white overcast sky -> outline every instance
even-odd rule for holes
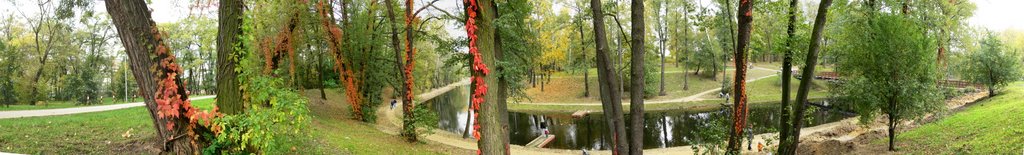
[[[1024,6],[1024,0],[970,0],[978,6],[973,16],[967,20],[973,26],[983,27],[995,31],[1002,31],[1009,28],[1018,29],[1024,29],[1024,9],[1019,8]],[[153,0],[149,6],[153,8],[153,17],[156,22],[160,23],[177,21],[188,16],[189,12],[188,5],[194,0]],[[12,15],[16,18],[21,18],[21,11],[32,17],[39,12],[35,4],[36,0],[3,0],[0,4],[0,15],[6,16]],[[434,4],[452,13],[458,13],[460,11],[461,0],[442,0]],[[94,1],[93,6],[97,12],[106,12],[102,1]],[[417,1],[417,6],[425,5],[426,1]],[[562,6],[554,4],[552,9],[557,10]],[[710,0],[697,0],[701,2]],[[457,31],[451,34],[459,34]]]

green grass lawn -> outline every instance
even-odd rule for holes
[[[748,101],[753,102],[777,101],[781,100],[781,95],[782,91],[781,89],[782,79],[778,76],[774,76],[772,77],[748,83],[747,84]],[[808,95],[809,98],[822,98],[828,96],[826,81],[816,80],[811,81],[811,90]],[[793,78],[791,80],[791,98],[795,100],[799,86],[800,80]]]
[[[158,154],[152,150],[157,147],[152,119],[144,107],[134,107],[120,110],[57,116],[4,119],[0,119],[0,152],[35,154]],[[382,132],[369,124],[351,120],[347,110],[348,104],[341,103],[344,99],[338,90],[330,90],[329,96],[330,102],[338,101],[339,103],[329,103],[311,102],[310,108],[313,121],[307,137],[288,137],[286,146],[276,146],[287,152],[281,154],[464,154],[472,152],[456,152],[465,150],[452,150],[432,144],[405,142],[403,138]],[[193,105],[201,109],[208,110],[213,108],[213,98],[193,101]],[[307,95],[319,99],[319,91],[308,91]],[[130,130],[131,136],[125,136]]]
[[[144,107],[134,107],[125,109],[81,114],[54,116],[7,119],[0,119],[0,152],[36,154],[151,154],[153,152],[136,152],[142,151],[140,144],[150,144],[155,135],[152,119]],[[193,101],[196,106],[205,109],[212,109],[213,98]],[[131,136],[127,137],[125,133],[130,131]]]
[[[984,100],[969,107],[965,110],[932,123],[927,124],[903,133],[898,133],[897,144],[904,152],[899,153],[918,154],[1016,154],[1024,152],[1024,113],[1024,82],[1017,82],[995,97]],[[882,141],[888,141],[885,137],[875,142]]]
[[[99,104],[87,105],[78,105],[76,101],[49,101],[44,105],[20,105],[22,104],[6,106],[0,105],[0,111],[28,110],[49,109],[66,108],[84,106],[106,105],[113,104],[124,103],[137,102],[141,102],[143,98],[136,98],[131,101],[127,101],[119,100],[116,101],[111,98],[103,98]]]
[[[403,137],[382,132],[371,124],[361,122],[353,120],[351,116],[351,107],[346,101],[343,93],[337,89],[326,90],[327,100],[321,100],[319,91],[306,91],[305,94],[310,100],[310,114],[312,118],[311,134],[318,140],[316,146],[328,154],[429,154],[468,154],[476,152],[465,152],[469,150],[452,149],[446,146],[439,146],[436,144],[426,144],[422,142],[410,143],[406,141]]]

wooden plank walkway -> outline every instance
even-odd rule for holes
[[[526,145],[524,146],[528,147],[539,148],[543,148],[548,144],[555,139],[556,136],[552,135],[546,135],[548,136],[542,135],[540,136],[539,136]]]

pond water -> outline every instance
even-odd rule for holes
[[[557,137],[545,148],[566,149],[573,149],[604,150],[610,147],[610,136],[607,132],[608,128],[603,115],[593,114],[580,118],[573,118],[567,114],[563,115],[538,115],[523,113],[509,112],[510,134],[510,144],[525,145],[544,133],[541,124],[547,127],[550,133]],[[648,149],[690,145],[704,138],[698,136],[701,129],[709,129],[714,121],[727,121],[729,116],[726,109],[698,112],[691,112],[685,111],[649,113],[645,113],[644,148]],[[468,87],[462,87],[425,102],[438,114],[439,120],[438,129],[461,135],[466,129],[466,122],[468,114]],[[755,134],[775,132],[778,125],[778,105],[751,106],[748,122]],[[811,106],[805,123],[807,127],[838,121],[850,117],[841,114],[818,110]],[[719,123],[727,126],[719,126],[713,128],[728,132],[728,123]],[[625,115],[627,125],[629,124],[629,115]]]

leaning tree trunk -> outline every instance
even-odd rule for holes
[[[128,56],[133,74],[139,87],[139,92],[144,99],[146,107],[153,121],[157,136],[162,143],[163,152],[171,154],[195,154],[209,144],[198,135],[210,132],[204,128],[194,124],[190,124],[190,119],[195,117],[186,115],[197,111],[189,103],[186,88],[180,77],[182,70],[177,64],[173,55],[163,43],[160,33],[151,19],[149,9],[144,0],[106,0],[105,4]]]
[[[644,89],[645,85],[644,80],[645,73],[644,60],[645,51],[644,40],[645,35],[644,12],[644,5],[642,0],[632,0],[631,7],[631,25],[632,29],[631,36],[631,73],[630,104],[631,110],[630,147],[629,154],[643,154],[644,111]],[[664,66],[664,56],[662,56],[662,69]],[[662,82],[662,92],[664,87]],[[663,72],[661,77],[664,77]]]
[[[217,84],[216,88],[217,94],[217,105],[219,109],[228,114],[237,114],[242,112],[244,108],[242,101],[241,92],[239,88],[239,83],[235,69],[237,63],[233,57],[236,57],[235,50],[235,46],[239,41],[238,37],[242,32],[241,25],[242,21],[243,3],[241,0],[220,0],[219,13],[219,24],[217,40],[217,71],[216,78]]]
[[[792,109],[790,106],[790,101],[792,69],[792,63],[793,45],[795,37],[795,32],[796,12],[798,0],[791,0],[789,5],[788,16],[787,35],[787,39],[785,43],[786,49],[784,56],[781,79],[782,87],[782,93],[780,107],[779,142],[780,140],[779,151],[782,154],[795,146],[796,141],[791,141],[790,133],[792,129],[793,124],[790,123],[791,119]]]
[[[479,117],[474,125],[475,132],[473,136],[479,139],[478,146],[478,154],[510,154],[509,141],[508,135],[509,131],[507,121],[507,110],[502,93],[505,91],[500,78],[495,74],[491,74],[489,68],[496,68],[499,73],[501,69],[497,67],[497,60],[500,59],[500,47],[495,27],[493,22],[497,15],[496,5],[490,0],[468,0],[465,2],[468,17],[466,23],[467,32],[470,39],[470,53],[473,57],[472,71],[473,79],[477,82],[472,100],[474,109]]]
[[[387,10],[387,14],[391,31],[390,36],[392,48],[394,55],[396,69],[400,72],[396,72],[398,78],[403,79],[410,79],[404,72],[406,69],[402,60],[402,55],[398,33],[400,32],[397,26],[398,25],[396,17],[394,13],[394,4],[393,0],[385,0]],[[403,81],[403,88],[399,89],[393,89],[402,96],[403,114],[403,127],[401,135],[407,138],[408,141],[416,141],[416,136],[412,120],[410,119],[411,115],[407,111],[411,112],[411,109],[406,110],[407,105],[411,106],[412,99],[406,99],[407,94],[411,93],[406,87],[405,83]]]
[[[799,145],[799,140],[801,129],[803,125],[803,117],[806,110],[806,105],[809,91],[814,72],[815,67],[817,60],[824,24],[825,24],[829,6],[830,6],[833,0],[822,0],[819,5],[817,12],[810,42],[804,68],[803,68],[801,76],[802,76],[796,98],[796,114],[792,124],[795,125],[791,134],[792,138],[789,140],[795,142],[785,154],[796,154],[796,149]]]
[[[603,108],[611,136],[613,154],[627,154],[629,147],[626,138],[625,124],[623,121],[621,98],[621,93],[618,78],[615,69],[611,67],[610,60],[608,53],[609,48],[607,42],[604,19],[604,13],[601,8],[601,0],[591,0],[591,5],[595,35],[596,53],[599,87]]]
[[[738,33],[735,51],[735,65],[734,86],[733,90],[736,97],[732,115],[733,121],[733,128],[729,137],[728,143],[728,147],[729,152],[737,153],[741,150],[741,146],[745,128],[748,111],[747,102],[747,96],[745,87],[747,82],[745,80],[747,69],[746,65],[747,61],[747,51],[750,39],[751,23],[753,19],[752,14],[752,9],[753,3],[749,0],[740,0],[738,7],[737,17],[738,19]]]

